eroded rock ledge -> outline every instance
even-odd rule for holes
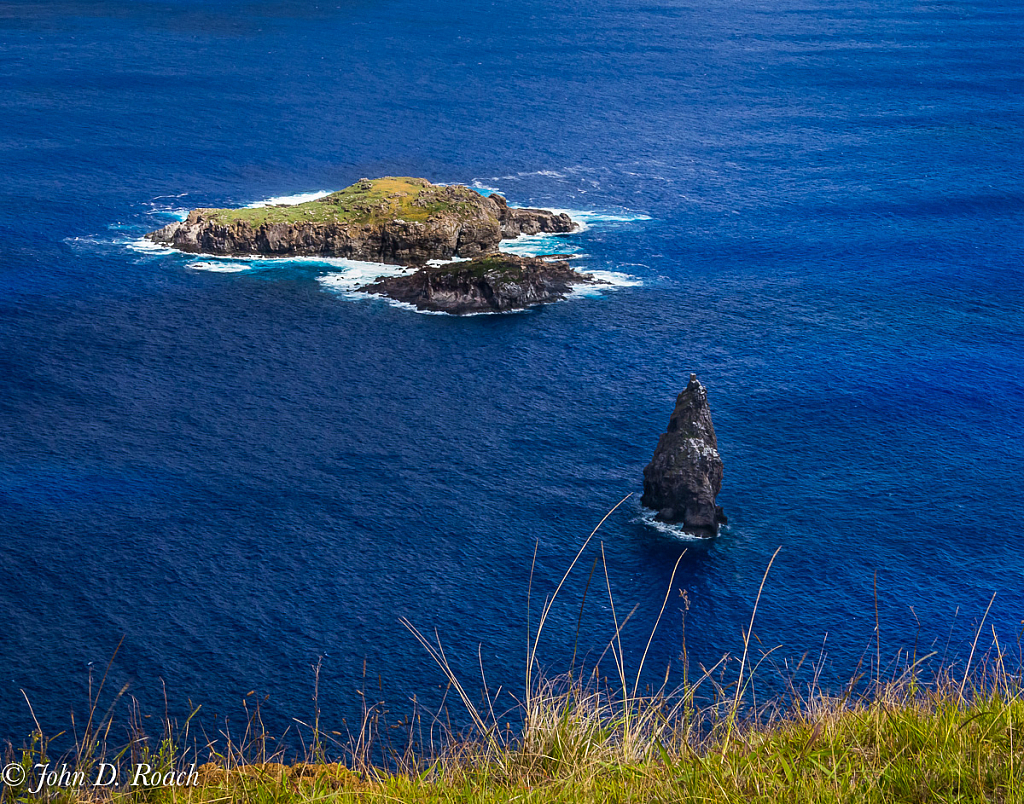
[[[660,438],[651,461],[644,470],[644,491],[641,501],[643,505],[658,512],[655,518],[666,523],[681,524],[688,530],[699,535],[714,535],[720,523],[727,522],[722,510],[715,502],[723,479],[723,463],[719,455],[705,387],[691,374],[687,388],[679,394],[666,431]]]
[[[500,241],[526,234],[573,232],[578,226],[568,215],[545,210],[510,208],[499,194],[486,197],[463,185],[436,186],[422,178],[388,177],[372,180],[364,179],[337,193],[299,205],[236,209],[195,209],[183,220],[146,235],[149,240],[187,252],[220,255],[311,256],[334,257],[401,265],[422,265],[431,260],[447,260],[457,257],[471,258],[495,252]]]
[[[506,312],[561,299],[571,292],[573,286],[581,284],[607,284],[590,275],[577,272],[564,260],[552,261],[500,253],[475,258],[471,260],[423,267],[409,276],[382,277],[358,290],[381,295],[416,306],[420,310],[439,311],[455,314]]]

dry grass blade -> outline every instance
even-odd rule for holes
[[[758,607],[766,580],[775,559],[781,550],[781,546],[776,549],[771,558],[762,577],[751,615],[750,621],[744,636],[744,649],[736,685],[736,692],[729,716],[727,732],[722,747],[723,756],[728,749],[734,727],[740,700],[743,690],[743,677],[749,649],[749,644]]]
[[[634,494],[629,493],[605,514],[584,542],[562,577],[551,596],[546,601],[539,620],[537,630],[532,640],[532,644],[528,649],[525,693],[528,699],[531,693],[533,669],[536,661],[536,655],[542,631],[552,607],[571,572],[590,543],[605,521]],[[531,572],[530,586],[532,590],[532,570]]]

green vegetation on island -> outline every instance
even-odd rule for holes
[[[431,260],[448,260],[458,257],[470,258],[497,251],[500,240],[526,234],[571,232],[578,226],[567,214],[537,209],[511,208],[500,195],[485,196],[463,185],[435,185],[422,178],[388,177],[370,180],[366,178],[339,192],[300,204],[237,209],[193,209],[185,218],[146,235],[154,242],[191,253],[238,256],[257,255],[285,257],[306,256],[334,257],[418,267]]]
[[[208,220],[225,226],[240,220],[255,228],[268,224],[313,222],[370,225],[396,220],[424,222],[432,215],[443,214],[469,215],[479,206],[480,194],[462,185],[434,185],[424,179],[412,177],[385,177],[377,179],[364,179],[342,190],[318,199],[294,205],[276,205],[252,208],[202,210]]]

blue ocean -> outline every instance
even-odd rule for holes
[[[36,726],[53,735],[80,721],[109,663],[101,711],[122,687],[114,734],[136,700],[143,717],[183,719],[198,705],[211,733],[242,722],[257,696],[268,732],[296,741],[319,708],[322,728],[343,733],[377,700],[395,717],[441,704],[447,680],[399,619],[438,639],[467,689],[522,695],[529,630],[588,535],[620,499],[569,577],[547,621],[537,656],[544,673],[595,666],[621,622],[626,667],[637,668],[667,592],[669,600],[646,659],[644,682],[654,687],[738,653],[770,557],[750,645],[764,692],[817,680],[828,688],[933,652],[932,665],[963,666],[980,627],[976,663],[999,645],[1015,654],[1024,620],[1024,7],[1010,0],[756,0],[424,1],[277,0],[5,0],[0,12],[0,738],[20,745]],[[575,234],[513,242],[520,254],[565,252],[614,283],[551,305],[504,315],[426,315],[353,290],[375,267],[334,260],[211,259],[146,247],[140,238],[196,207],[291,202],[383,175],[414,176],[505,194],[510,204],[565,210],[585,225]],[[642,472],[692,371],[706,384],[726,474],[719,500],[730,520],[714,540],[653,523],[639,503]],[[597,673],[614,673],[607,653]]]

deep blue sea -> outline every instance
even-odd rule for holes
[[[314,666],[320,660],[321,726],[345,732],[367,700],[386,699],[394,716],[439,703],[445,678],[398,618],[437,635],[466,686],[522,693],[533,555],[532,623],[590,531],[614,504],[633,493],[599,530],[618,620],[636,608],[622,635],[627,667],[637,667],[678,558],[685,551],[645,668],[647,683],[681,679],[683,634],[692,671],[738,651],[767,562],[782,547],[764,587],[752,642],[768,690],[820,663],[822,683],[839,687],[879,654],[887,665],[903,650],[961,664],[994,593],[979,645],[1017,650],[1024,609],[1024,9],[1017,0],[558,0],[323,0],[46,0],[4,0],[0,17],[0,738],[20,744],[34,727],[26,696],[47,733],[68,729],[113,655],[103,706],[124,683],[153,723],[201,704],[208,724],[244,721],[246,693],[257,691],[269,731],[295,737],[313,716]],[[461,318],[420,314],[350,291],[361,267],[329,261],[219,261],[138,248],[138,237],[196,206],[235,206],[329,190],[377,175],[409,175],[503,192],[512,204],[568,209],[588,227],[557,242],[514,243],[521,251],[572,250],[579,268],[616,274],[617,287],[522,313]],[[715,540],[700,541],[646,522],[638,501],[644,467],[692,370],[707,385],[726,475],[719,500],[731,520]],[[581,558],[549,620],[538,658],[549,674],[569,669],[574,647],[591,667],[615,632],[600,562],[581,611],[582,592],[599,551],[596,540]],[[118,703],[116,732],[127,720],[128,697]]]

